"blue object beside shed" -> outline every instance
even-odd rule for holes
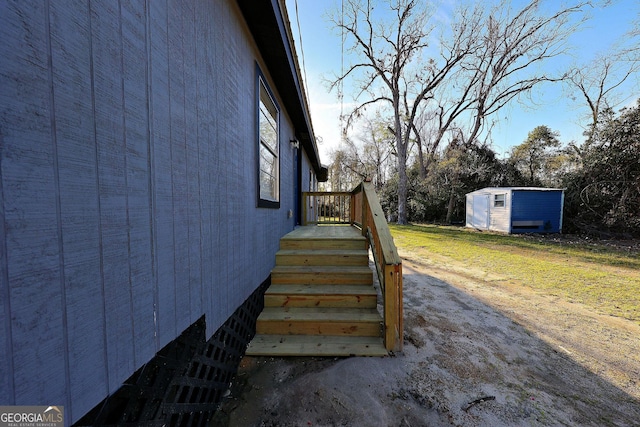
[[[562,233],[564,190],[555,188],[525,187],[488,187],[466,194],[466,226],[481,230],[511,233]]]

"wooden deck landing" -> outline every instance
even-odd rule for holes
[[[280,245],[280,250],[311,249],[346,250],[361,250],[366,247],[366,240],[359,230],[352,226],[345,225],[341,226],[332,226],[322,225],[320,226],[301,226],[281,238]]]
[[[257,334],[247,350],[247,355],[290,356],[383,356],[388,354],[382,339],[382,318],[377,309],[377,293],[373,286],[373,271],[369,268],[367,242],[358,229],[348,226],[301,226],[283,237],[280,242],[280,250],[276,256],[276,266],[272,271],[272,284],[265,294],[265,308],[257,320]]]
[[[359,229],[349,225],[339,225],[335,226],[329,225],[313,225],[309,226],[302,226],[298,227],[280,239],[285,241],[295,239],[346,239],[365,240]]]

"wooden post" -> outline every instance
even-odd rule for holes
[[[367,237],[367,232],[368,224],[367,215],[369,211],[368,201],[364,187],[364,185],[361,186],[362,197],[361,216],[362,232],[363,236]],[[368,243],[368,238],[367,241]]]
[[[385,265],[384,268],[384,279],[385,283],[383,287],[384,297],[383,295],[384,303],[384,322],[385,344],[386,349],[391,351],[395,350],[397,337],[395,317],[397,312],[396,301],[393,283],[393,266]]]
[[[355,194],[352,193],[350,196],[350,203],[349,216],[349,220],[352,225],[355,223],[355,214],[356,198]]]
[[[396,303],[397,310],[396,319],[396,326],[398,334],[398,339],[395,346],[396,351],[402,351],[403,347],[403,337],[404,333],[403,318],[403,287],[402,264],[394,265],[394,270],[395,275],[394,280],[394,284]]]
[[[307,200],[307,196],[308,196],[306,192],[302,192],[302,218],[301,225],[306,226],[308,221],[308,214],[307,207],[308,205]]]
[[[387,264],[384,268],[385,271],[384,278],[385,283],[384,288],[384,320],[385,346],[388,351],[401,351],[403,347],[403,318],[402,295],[402,274],[401,265],[393,265]]]

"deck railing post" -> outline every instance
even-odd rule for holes
[[[397,307],[397,303],[392,285],[394,280],[394,274],[392,266],[388,265],[385,265],[384,270],[384,277],[385,285],[383,288],[384,296],[383,294],[384,304],[384,321],[385,345],[388,350],[394,350],[397,339],[396,320]]]
[[[303,191],[301,201],[302,205],[301,208],[302,214],[301,225],[306,226],[308,221],[307,220],[307,214],[308,216],[307,209],[307,193]]]
[[[356,201],[356,197],[355,193],[350,194],[350,199],[349,220],[351,224],[355,224],[355,211]]]

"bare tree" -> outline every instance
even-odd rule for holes
[[[354,188],[360,182],[368,176],[365,171],[356,146],[350,139],[345,139],[341,148],[335,150],[329,155],[332,159],[329,169],[329,183],[333,191],[348,191]]]
[[[634,61],[640,60],[640,9],[637,10],[637,15],[632,23],[631,28],[627,33],[624,38],[626,39],[628,47],[625,50]]]
[[[387,121],[383,120],[381,116],[377,114],[374,119],[365,119],[363,132],[360,136],[360,140],[362,144],[362,157],[368,176],[372,179],[376,189],[381,189],[385,182],[389,167],[388,164],[393,153],[394,153],[393,146],[394,136],[388,129]]]
[[[541,65],[565,53],[567,37],[575,31],[585,18],[572,19],[573,15],[580,14],[588,3],[582,2],[544,14],[540,10],[540,1],[534,0],[518,11],[513,12],[509,1],[504,0],[485,11],[462,9],[456,14],[465,20],[474,19],[480,22],[473,27],[483,29],[477,36],[482,42],[479,49],[465,58],[455,73],[451,73],[446,81],[438,87],[437,93],[430,102],[424,104],[425,112],[436,120],[427,121],[428,129],[421,129],[422,133],[431,134],[433,139],[426,145],[430,151],[427,158],[431,158],[433,153],[440,145],[447,132],[455,131],[464,142],[463,147],[479,139],[481,133],[488,133],[490,123],[487,119],[496,113],[513,100],[528,93],[538,84],[563,81],[568,73],[549,74],[542,71]],[[452,44],[448,49],[456,49]]]
[[[443,51],[438,61],[421,57],[428,46],[427,42],[432,29],[426,26],[429,21],[429,12],[424,2],[416,0],[387,0],[384,8],[390,10],[391,21],[376,20],[378,15],[374,14],[374,1],[345,0],[343,14],[337,13],[331,18],[334,24],[354,40],[350,51],[357,52],[363,61],[351,66],[331,84],[335,87],[348,77],[357,75],[361,78],[359,82],[360,94],[367,93],[367,99],[358,105],[349,116],[348,124],[369,106],[380,102],[387,103],[393,110],[393,130],[399,178],[398,191],[398,223],[407,224],[407,159],[411,131],[419,106],[466,55],[470,54],[475,48],[472,29],[462,33],[454,34],[456,50]]]
[[[504,0],[489,9],[480,4],[458,8],[450,28],[443,28],[437,51],[429,48],[427,42],[434,29],[425,26],[431,16],[424,3],[416,0],[387,0],[383,7],[391,11],[392,21],[379,20],[380,14],[374,13],[374,1],[346,0],[342,14],[335,14],[331,21],[354,41],[351,49],[362,61],[352,65],[331,84],[335,87],[348,77],[358,78],[359,96],[367,96],[352,112],[347,123],[359,116],[371,104],[382,102],[392,107],[394,122],[392,127],[398,167],[398,223],[407,223],[407,162],[411,134],[415,135],[422,167],[421,175],[426,174],[426,165],[450,128],[465,128],[464,142],[474,141],[486,127],[486,119],[516,98],[541,83],[560,81],[565,75],[554,76],[539,72],[537,65],[563,53],[566,40],[580,22],[570,19],[589,3],[581,2],[545,15],[540,10],[540,0],[532,0],[522,9],[514,12],[508,0]],[[416,127],[418,114],[425,111],[437,122],[435,130],[428,137]],[[427,146],[426,159],[422,152]]]
[[[594,129],[603,110],[607,108],[613,108],[626,100],[625,96],[621,94],[620,90],[627,81],[637,76],[640,69],[640,57],[638,48],[634,47],[616,52],[610,52],[605,55],[598,55],[591,63],[575,67],[568,80],[572,87],[576,88],[588,106],[591,118],[589,128]]]
[[[352,189],[355,184],[363,179],[372,180],[377,190],[382,188],[389,173],[389,164],[393,152],[392,133],[387,129],[388,123],[378,114],[374,119],[364,118],[364,125],[361,132],[355,139],[345,138],[340,149],[334,150],[331,154],[332,162],[330,166],[330,177],[331,185],[334,190],[346,191]]]

